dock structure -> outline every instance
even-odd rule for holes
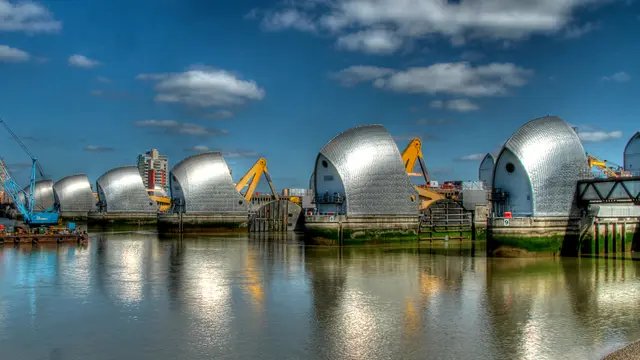
[[[90,183],[86,174],[77,174],[62,178],[53,185],[53,192],[60,211],[60,218],[64,221],[87,221],[88,213],[97,210],[97,201],[92,192]]]
[[[99,199],[97,209],[88,213],[88,223],[96,225],[137,225],[156,224],[157,220],[157,206],[148,195],[137,167],[133,166],[125,166],[110,170],[97,179],[96,184]]]
[[[404,167],[400,152],[394,140],[382,125],[367,125],[353,128],[339,134],[326,144],[320,151],[315,162],[313,180],[317,213],[305,216],[305,237],[308,242],[345,245],[356,244],[369,244],[407,240],[417,242],[419,228],[418,195],[411,182]]]
[[[582,143],[574,129],[557,116],[547,116],[530,121],[517,130],[505,144],[497,157],[493,175],[492,208],[492,216],[488,219],[487,246],[490,255],[501,256],[522,256],[548,254],[560,254],[573,255],[578,254],[581,218],[576,199],[577,181],[593,178]]]
[[[487,223],[487,244],[488,254],[494,256],[521,256],[599,254],[628,252],[640,245],[640,177],[619,177],[604,179],[594,179],[582,143],[574,129],[558,117],[548,116],[533,120],[524,125],[506,142],[496,160],[492,180],[491,205]]]
[[[248,223],[249,202],[236,190],[229,168],[220,152],[205,152],[185,158],[171,169],[169,177],[172,200],[172,210],[158,215],[158,229],[162,232],[174,232],[203,233],[227,231],[247,231]]]

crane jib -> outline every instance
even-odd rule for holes
[[[36,178],[36,170],[44,178],[44,173],[38,161],[16,134],[11,130],[4,120],[0,117],[0,122],[18,144],[30,157],[32,161],[31,173],[28,192],[22,189],[15,181],[2,160],[0,163],[0,174],[2,183],[5,189],[10,195],[17,209],[23,215],[25,224],[50,225],[58,224],[58,213],[56,208],[52,211],[34,213],[35,203],[34,195]],[[20,198],[20,194],[23,194],[24,200]]]

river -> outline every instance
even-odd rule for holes
[[[0,246],[0,358],[5,360],[248,359],[598,359],[617,348],[640,337],[640,260],[594,258],[534,259],[487,259],[481,243],[473,247],[452,242],[446,245],[405,248],[343,248],[305,247],[292,237],[212,237],[160,238],[153,232],[92,234],[88,245]]]

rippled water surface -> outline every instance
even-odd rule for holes
[[[625,343],[640,338],[640,261],[613,259],[485,259],[482,249],[463,248],[453,243],[446,248],[332,248],[304,247],[293,239],[257,238],[160,238],[151,232],[92,235],[89,246],[0,246],[0,358],[4,360],[23,359],[119,359],[367,359],[597,359]]]

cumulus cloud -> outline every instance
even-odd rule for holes
[[[606,3],[610,0],[541,0],[523,1],[501,0],[464,0],[454,1],[432,0],[317,0],[315,1],[285,1],[278,6],[262,12],[255,11],[251,14],[255,17],[261,16],[263,29],[272,30],[295,29],[306,32],[336,34],[340,39],[351,36],[360,37],[370,31],[382,29],[387,32],[387,38],[394,38],[394,49],[385,53],[391,53],[400,48],[402,44],[412,40],[438,35],[448,39],[456,46],[475,39],[488,39],[498,41],[525,39],[534,34],[550,35],[559,33],[568,27],[575,26],[573,21],[576,11],[590,5]],[[564,36],[580,36],[588,32],[593,25],[586,24],[567,31]],[[366,51],[370,49],[360,42],[359,50]]]
[[[180,73],[152,74],[141,74],[137,76],[138,79],[156,81],[154,88],[157,93],[154,100],[158,102],[179,103],[199,107],[226,106],[242,105],[251,100],[262,100],[266,92],[252,80],[242,80],[230,72],[224,70],[210,69],[193,69]]]
[[[524,69],[511,63],[492,63],[480,66],[473,66],[466,62],[456,63],[439,63],[424,67],[413,67],[403,71],[398,71],[390,69],[366,66],[353,66],[332,75],[344,85],[350,86],[363,82],[373,80],[373,84],[376,88],[405,93],[445,94],[462,95],[475,97],[486,96],[494,96],[507,94],[511,88],[524,86],[533,74],[533,70]]]
[[[266,31],[275,31],[290,28],[302,31],[313,32],[317,31],[317,27],[313,20],[303,13],[295,9],[286,9],[279,12],[268,12],[264,17],[261,24]]]
[[[581,37],[589,33],[599,29],[601,25],[598,23],[590,22],[580,25],[573,25],[566,28],[563,33],[563,39],[573,39]]]
[[[476,161],[481,160],[487,155],[484,153],[475,153],[477,154],[472,154],[464,156],[461,157],[456,159],[458,161]]]
[[[346,35],[339,37],[337,41],[337,46],[342,49],[353,51],[360,51],[373,54],[379,54],[384,55],[393,53],[399,49],[403,44],[403,40],[394,33],[383,29],[372,29]]]
[[[4,45],[0,45],[0,62],[24,62],[30,60],[30,54],[22,50]]]
[[[228,131],[209,128],[193,123],[185,123],[173,120],[145,120],[141,121],[138,121],[134,124],[139,127],[163,128],[168,133],[190,135],[206,136],[219,135],[224,135],[228,134]]]
[[[432,101],[429,105],[433,108],[440,109],[446,109],[459,112],[466,112],[475,111],[481,108],[476,104],[467,99],[455,99],[447,101],[436,100]]]
[[[599,131],[590,131],[578,132],[580,139],[584,142],[602,142],[621,138],[623,134],[619,130],[607,132],[608,131],[597,130]]]
[[[261,155],[257,152],[252,150],[240,148],[211,148],[207,146],[203,145],[197,145],[192,147],[184,150],[190,152],[204,152],[213,151],[220,152],[226,159],[237,158],[256,158]]]
[[[621,71],[609,76],[604,76],[603,75],[602,80],[606,81],[621,82],[626,82],[630,81],[631,78],[629,74],[623,71]]]
[[[218,110],[213,113],[207,114],[202,115],[201,117],[207,119],[226,119],[230,118],[234,116],[234,113],[228,110]]]
[[[45,7],[35,2],[29,1],[16,1],[0,0],[0,31],[11,32],[23,32],[31,34],[38,33],[50,33],[59,31],[62,27],[62,23],[54,19],[53,14]]]
[[[85,146],[84,149],[85,151],[94,152],[108,152],[116,150],[112,147],[99,146],[93,145],[88,145],[90,146]]]
[[[352,66],[336,73],[331,73],[331,77],[341,82],[345,86],[353,86],[359,83],[364,82],[371,81],[395,73],[393,69],[370,66]]]
[[[198,152],[198,153],[202,152],[206,152],[210,151],[209,147],[208,147],[204,145],[197,145],[190,148],[184,150],[186,151],[193,152]]]
[[[73,67],[84,68],[86,69],[95,67],[101,64],[99,63],[101,62],[91,59],[90,59],[82,55],[76,54],[71,56],[68,59],[68,64]]]

